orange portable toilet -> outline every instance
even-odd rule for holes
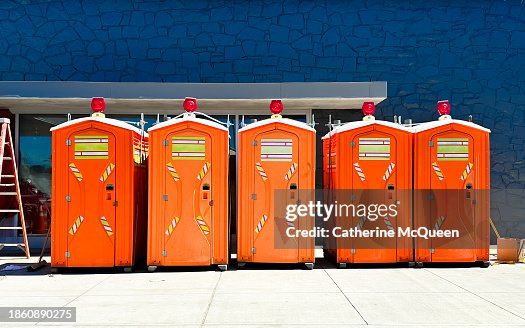
[[[339,216],[331,217],[326,223],[326,228],[330,232],[325,240],[325,256],[335,259],[339,267],[345,267],[347,263],[392,263],[413,261],[413,253],[412,238],[399,233],[400,229],[405,230],[412,226],[412,203],[411,198],[412,176],[412,146],[413,134],[411,129],[395,123],[377,120],[372,116],[376,107],[373,102],[364,102],[363,107],[364,117],[362,121],[351,122],[338,126],[323,138],[323,160],[325,199],[327,204],[352,205],[349,210],[339,211]],[[369,236],[360,234],[356,231],[381,231]],[[389,209],[376,213],[379,205]],[[366,212],[358,210],[366,206]],[[341,232],[352,230],[346,235]]]
[[[238,131],[238,183],[237,258],[240,268],[247,262],[270,263],[305,263],[308,269],[313,268],[314,258],[314,237],[295,237],[294,232],[312,230],[315,224],[311,218],[299,218],[293,222],[280,215],[275,215],[276,209],[280,214],[284,209],[283,202],[289,204],[299,202],[306,204],[315,187],[315,129],[304,123],[281,117],[282,105],[281,100],[274,100],[271,105],[272,117],[243,127]]]
[[[148,136],[144,131],[124,122],[104,117],[103,111],[105,106],[103,98],[93,98],[92,102],[93,116],[72,120],[52,128],[52,232],[51,265],[53,269],[71,267],[124,267],[127,272],[139,261],[145,259],[146,225],[146,203],[143,193],[146,186],[146,159],[148,151]]]
[[[430,238],[418,235],[415,241],[415,256],[417,262],[473,262],[489,260],[489,217],[490,213],[489,182],[490,175],[489,158],[490,154],[489,139],[490,130],[470,122],[452,119],[449,114],[450,108],[448,101],[439,101],[438,110],[441,116],[438,121],[424,123],[415,127],[414,158],[415,175],[414,180],[414,228],[429,232]]]
[[[194,112],[197,106],[196,98],[186,98],[184,102],[185,113],[167,121],[156,125],[149,129],[152,150],[149,159],[149,184],[148,251],[147,262],[149,271],[153,271],[159,266],[201,266],[218,265],[220,270],[227,270],[228,257],[228,173],[229,151],[229,129],[221,124],[208,119],[197,118]]]

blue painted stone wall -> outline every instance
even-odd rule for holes
[[[221,1],[217,0],[143,1],[120,0],[102,1],[1,0],[0,5],[0,80],[149,81],[180,82],[384,81],[388,82],[388,99],[379,106],[379,116],[389,119],[395,114],[418,122],[436,118],[435,104],[438,99],[450,99],[454,117],[465,119],[471,113],[475,122],[492,129],[492,188],[525,188],[525,7],[520,0],[498,0],[486,1],[456,0],[416,1],[399,0],[355,1],[331,0],[301,1]]]

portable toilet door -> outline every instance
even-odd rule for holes
[[[52,267],[108,267],[119,266],[130,267],[135,265],[141,250],[137,250],[138,242],[146,242],[140,235],[145,227],[145,202],[138,198],[136,190],[140,187],[139,182],[145,182],[146,171],[141,159],[138,164],[135,150],[144,151],[148,136],[144,132],[126,123],[104,117],[102,113],[96,112],[93,116],[69,121],[51,129],[53,136],[53,182]]]
[[[109,200],[105,198],[105,193],[99,192],[101,177],[106,177],[104,182],[108,186],[115,185],[116,170],[119,169],[115,152],[109,156],[108,149],[116,149],[115,134],[97,128],[93,128],[88,131],[74,131],[67,138],[73,142],[74,147],[68,147],[68,162],[73,175],[68,175],[68,209],[71,229],[73,233],[68,240],[68,250],[70,254],[83,254],[92,258],[90,265],[97,266],[113,266],[115,257],[116,208],[113,203],[113,199],[117,199],[116,190],[110,191]],[[90,225],[86,224],[83,232],[77,234],[76,227],[80,231],[80,226],[83,222],[83,218],[87,217],[88,213],[100,219],[100,224]],[[81,266],[85,258],[74,256],[68,259],[68,266]],[[96,246],[86,247],[95,239],[97,240]],[[81,182],[75,173],[83,175]],[[79,184],[74,184],[73,180],[77,180]],[[95,194],[89,190],[98,190]],[[93,254],[88,254],[89,250],[93,250]]]
[[[272,101],[272,118],[247,125],[239,130],[238,165],[238,188],[237,255],[240,266],[248,262],[271,263],[306,263],[307,267],[312,268],[314,260],[314,238],[289,238],[293,231],[313,229],[314,221],[307,218],[299,218],[293,222],[282,217],[275,217],[275,209],[286,202],[296,203],[299,197],[308,197],[315,187],[314,179],[315,173],[315,130],[304,123],[281,117],[282,105],[281,101]],[[287,234],[287,228],[294,229]],[[275,198],[279,199],[279,204],[275,203]],[[302,204],[308,199],[301,199]]]
[[[489,186],[490,173],[489,162],[490,151],[489,142],[490,130],[470,122],[452,119],[449,115],[451,105],[446,101],[439,101],[438,110],[442,117],[437,121],[425,123],[415,126],[415,167],[418,168],[414,183],[415,201],[415,228],[423,227],[431,231],[441,231],[444,235],[437,235],[431,239],[416,237],[416,262],[467,262],[488,261],[489,249],[489,217],[490,213]]]
[[[148,239],[148,269],[153,272],[157,266],[201,266],[218,265],[221,270],[226,270],[229,258],[228,251],[228,190],[229,128],[210,119],[197,118],[194,112],[197,103],[195,98],[186,98],[184,105],[186,112],[178,117],[159,124],[149,129],[152,148],[150,159]]]
[[[329,236],[338,240],[329,244],[338,246],[336,250],[331,250],[330,256],[335,257],[337,263],[344,267],[346,263],[392,263],[413,261],[413,252],[411,238],[403,235],[398,232],[412,227],[412,205],[411,198],[412,176],[412,142],[413,134],[411,129],[395,123],[377,120],[373,116],[375,105],[371,102],[364,102],[363,107],[364,116],[363,121],[351,122],[337,127],[325,138],[327,146],[331,139],[335,149],[331,150],[333,158],[332,163],[336,168],[337,175],[332,172],[334,195],[339,204],[352,204],[356,209],[365,206],[368,214],[362,215],[350,213],[351,221],[350,226],[343,226],[354,230],[381,231],[381,236],[349,238]],[[387,215],[378,215],[372,206],[382,206],[389,209]],[[343,218],[336,226],[347,224]],[[395,208],[395,212],[390,209]]]

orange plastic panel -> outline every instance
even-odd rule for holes
[[[323,138],[325,180],[325,187],[332,191],[327,193],[330,203],[336,196],[339,204],[384,204],[388,206],[398,201],[398,216],[394,219],[379,219],[372,221],[353,217],[350,222],[347,218],[331,219],[327,222],[330,230],[334,225],[346,229],[358,227],[362,229],[372,230],[377,227],[383,230],[393,230],[397,233],[398,228],[404,229],[412,225],[412,205],[410,193],[412,185],[412,133],[408,129],[396,128],[380,122],[370,124],[366,123],[347,129],[335,130],[332,136]],[[400,236],[394,238],[370,238],[366,240],[351,238],[334,238],[330,233],[325,251],[329,257],[334,257],[337,263],[389,263],[413,261],[411,238]],[[328,163],[329,156],[331,163],[329,168]],[[366,190],[378,190],[371,193]],[[337,189],[344,192],[337,193]]]
[[[416,238],[415,251],[416,261],[427,262],[464,262],[489,261],[489,217],[490,213],[489,184],[489,132],[483,128],[461,124],[451,119],[448,123],[438,124],[434,127],[417,132],[415,136],[414,153],[415,153],[414,164],[418,169],[414,182],[415,195],[414,226],[437,227],[441,229],[459,229],[459,238],[445,240]]]
[[[237,250],[238,262],[280,263],[303,263],[314,262],[314,240],[309,238],[301,238],[297,240],[284,237],[285,243],[279,247],[275,247],[275,238],[280,238],[286,229],[282,220],[274,220],[274,195],[276,190],[291,190],[288,197],[296,197],[301,194],[301,190],[313,190],[315,186],[315,131],[287,123],[285,120],[271,119],[258,123],[257,126],[239,130],[238,155],[238,193]],[[314,222],[298,220],[301,229],[313,228]]]
[[[145,164],[137,163],[134,156],[134,142],[143,146],[147,145],[147,138],[142,138],[135,131],[113,124],[111,119],[86,120],[81,119],[76,122],[66,124],[52,131],[52,242],[51,263],[53,267],[98,267],[131,266],[146,255],[141,253],[145,246],[145,222],[145,200],[137,195],[137,191],[146,188],[146,173]]]
[[[161,266],[203,266],[228,263],[228,180],[229,142],[227,130],[200,123],[196,120],[173,120],[173,123],[151,131],[150,136],[151,148],[149,174],[148,265]]]

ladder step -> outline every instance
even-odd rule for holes
[[[13,148],[9,119],[0,119],[0,145],[2,146],[0,150],[0,179],[7,178],[11,178],[9,181],[1,180],[0,187],[0,198],[3,196],[15,196],[18,204],[18,209],[12,208],[0,208],[0,215],[3,213],[17,213],[20,220],[20,225],[12,226],[6,226],[0,227],[0,231],[4,230],[22,230],[23,242],[9,243],[4,243],[0,239],[0,250],[6,246],[12,246],[16,247],[25,253],[26,257],[30,259],[30,253],[25,225],[24,213],[22,209],[22,202],[17,175],[16,160]],[[6,171],[2,174],[2,164],[8,166]]]

